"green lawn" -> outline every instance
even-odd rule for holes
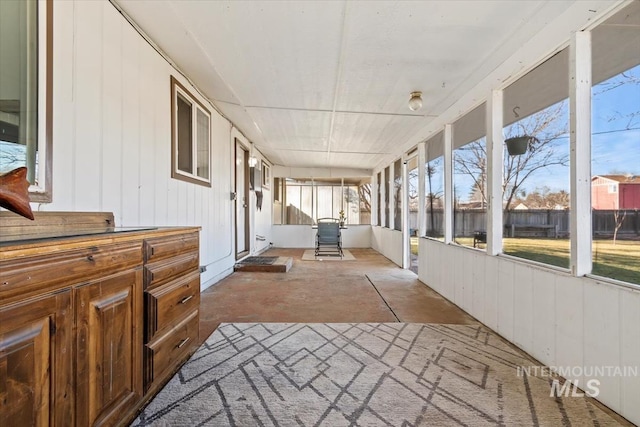
[[[615,245],[609,240],[595,240],[593,246],[593,261],[594,259],[593,273],[600,276],[609,277],[637,284],[640,284],[640,241],[618,240]]]
[[[410,243],[411,253],[414,255],[418,255],[418,237],[410,237]]]
[[[593,274],[600,276],[616,279],[640,285],[640,241],[618,240],[614,246],[612,240],[595,240],[593,244]],[[520,238],[503,238],[503,250],[505,254],[565,268],[569,268],[570,243],[568,239]],[[473,237],[460,237],[455,239],[458,244],[469,246],[473,246]],[[414,249],[414,243],[412,238],[412,253]],[[486,247],[482,243],[481,248]]]

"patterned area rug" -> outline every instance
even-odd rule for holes
[[[391,323],[383,324],[247,324],[222,324],[145,409],[131,425],[184,426],[456,426],[510,425],[525,426],[594,426],[617,425],[615,420],[584,398],[571,397],[551,398],[549,378],[517,375],[517,367],[534,365],[530,360],[481,326]]]

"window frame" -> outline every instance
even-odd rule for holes
[[[393,183],[393,208],[394,216],[393,227],[390,223],[390,228],[396,231],[402,231],[403,227],[402,218],[404,214],[402,200],[402,195],[405,187],[402,170],[403,164],[402,158],[398,158],[393,163],[393,175],[392,179]]]
[[[37,180],[40,185],[30,184],[28,190],[30,202],[35,203],[51,203],[53,199],[52,195],[53,159],[52,153],[53,139],[53,26],[53,0],[38,0],[37,5],[37,58],[38,62],[37,69],[37,126],[36,130],[37,134],[39,165],[37,172]]]
[[[382,193],[382,171],[378,171],[376,177],[377,181],[376,182],[377,201],[376,202],[376,224],[378,227],[382,227],[381,208],[382,196],[381,191]]]
[[[209,109],[183,85],[173,76],[170,77],[171,89],[171,177],[178,180],[207,187],[212,187],[211,169],[212,149],[212,115]],[[190,102],[192,111],[191,129],[192,164],[196,170],[195,174],[184,171],[178,168],[177,107],[178,95]],[[208,178],[204,178],[197,175],[197,155],[198,150],[197,117],[198,111],[202,111],[208,118]]]

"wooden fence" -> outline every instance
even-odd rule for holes
[[[568,237],[570,232],[570,210],[512,210],[504,213],[503,224],[530,225],[534,227],[538,225],[553,225],[557,227],[559,237]],[[473,236],[474,231],[486,231],[486,210],[456,210],[454,216],[455,236]],[[614,232],[616,210],[592,210],[592,227],[594,236],[611,236]],[[631,235],[640,236],[640,210],[619,210],[618,215],[619,221],[623,218],[622,225],[618,231],[619,235]],[[434,235],[443,235],[443,210],[435,210],[426,214],[426,228],[429,232],[434,224]],[[411,229],[418,229],[417,211],[411,211],[409,217],[409,224]]]

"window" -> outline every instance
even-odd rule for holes
[[[309,225],[313,224],[313,203],[312,199],[313,183],[311,178],[299,178],[295,179],[289,178],[280,180],[284,187],[284,191],[285,199],[283,205],[282,213],[283,217],[282,224]]]
[[[409,235],[417,237],[418,227],[418,217],[419,199],[418,195],[419,183],[418,156],[416,155],[407,160],[407,184],[408,206],[407,206],[409,215],[407,227],[409,228]],[[417,240],[415,240],[416,244],[416,250],[417,248]]]
[[[5,173],[19,167],[27,167],[27,177],[30,183],[31,201],[40,202],[51,202],[51,154],[52,93],[51,89],[52,71],[52,2],[19,1],[11,2],[2,1],[0,5],[0,173]]]
[[[210,177],[211,117],[210,112],[183,86],[175,78],[171,77],[172,101],[172,178],[210,187],[211,183]]]
[[[370,178],[362,179],[350,179],[344,178],[343,197],[344,195],[343,207],[346,217],[346,223],[355,225],[360,224],[371,224],[371,182]]]
[[[402,164],[401,159],[399,159],[394,162],[394,193],[393,197],[394,207],[394,229],[401,231],[402,229]]]
[[[283,215],[284,197],[285,179],[277,177],[274,177],[273,182],[273,224],[283,224]]]
[[[591,163],[592,249],[593,274],[640,285],[640,181],[640,44],[637,31],[628,31],[640,25],[640,3],[634,1],[594,29],[592,33],[592,132]]]
[[[474,240],[473,236],[477,232],[486,232],[487,192],[486,193],[487,173],[485,129],[485,105],[484,103],[455,122],[453,126],[453,163],[454,175],[453,179],[454,199],[454,227],[453,234],[456,243],[466,246],[473,246]]]
[[[379,171],[377,174],[377,226],[381,226],[382,225],[381,214],[381,195],[382,189],[381,174]]]
[[[316,199],[314,220],[321,218],[339,218],[339,213],[343,208],[342,180],[339,178],[320,178],[314,180],[314,199]]]
[[[503,134],[507,142],[511,137],[528,136],[525,154],[509,155],[507,147],[504,151],[503,169],[504,177],[503,190],[504,224],[503,251],[507,254],[547,264],[568,268],[570,263],[570,189],[569,164],[568,49],[564,49],[538,66],[505,89],[504,94]]]
[[[270,189],[270,185],[271,177],[270,167],[266,162],[262,161],[262,189],[264,190],[268,190]]]
[[[444,240],[444,180],[443,133],[440,132],[426,142],[425,188],[426,236],[440,240]]]
[[[390,194],[389,177],[390,179],[390,168],[388,165],[384,170],[384,186],[385,192],[384,190],[385,204],[385,212],[384,227],[389,228],[390,226],[390,212],[389,208]]]
[[[278,189],[274,192],[274,224],[301,225],[316,223],[318,218],[340,218],[340,211],[344,212],[346,225],[370,224],[371,218],[371,189],[370,178],[363,179],[359,178],[274,178],[274,185]],[[275,199],[275,193],[285,194],[285,201],[279,201]]]

